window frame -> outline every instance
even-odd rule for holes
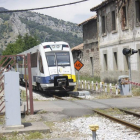
[[[104,15],[101,16],[102,26],[102,35],[105,35],[106,33],[106,16]]]
[[[123,6],[122,7],[122,13],[121,20],[122,24],[121,27],[122,25],[122,30],[127,30],[128,28],[128,19],[127,6],[125,5]],[[123,19],[124,19],[125,16],[126,25],[124,25]],[[124,12],[124,10],[125,11],[125,15]],[[125,10],[124,9],[125,7]]]
[[[135,18],[136,26],[140,26],[140,0],[136,0],[135,3]],[[137,21],[137,15],[138,13],[138,17],[139,19]],[[136,6],[138,6],[137,2],[139,2],[139,7]],[[137,11],[137,9],[138,9],[138,10]]]
[[[111,13],[112,19],[112,31],[116,31],[116,11],[114,9]],[[114,24],[115,24],[115,25],[114,26]]]

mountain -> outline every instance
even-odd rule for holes
[[[0,11],[7,11],[9,10],[2,7],[0,7]]]
[[[69,43],[71,47],[71,48],[82,43],[82,31],[81,27],[78,27],[78,25],[70,22],[68,22],[54,18],[50,16],[41,14],[40,13],[32,12],[28,11],[28,12],[6,13],[0,13],[0,50],[3,49],[3,51],[6,47],[8,43],[14,43],[18,35],[22,35],[22,36],[26,34],[37,36],[40,41],[41,42],[47,41],[45,42],[52,41],[65,41]],[[7,10],[7,9],[0,7],[0,11]]]

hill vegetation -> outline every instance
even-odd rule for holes
[[[1,13],[0,16],[0,53],[4,50],[10,45],[16,43],[17,43],[17,37],[19,40],[19,36],[23,39],[26,35],[27,33],[29,37],[30,36],[36,36],[37,39],[38,37],[39,42],[42,42],[47,41],[45,42],[54,41],[64,41],[69,43],[71,47],[71,48],[76,46],[82,43],[82,31],[81,27],[78,27],[77,24],[72,23],[61,20],[45,15],[33,12],[29,12],[28,10],[28,12],[8,13]]]
[[[4,55],[11,55],[18,54],[35,46],[39,44],[39,42],[36,37],[29,36],[27,33],[25,36],[23,36],[19,35],[15,43],[10,43],[8,44],[6,49],[1,53]]]

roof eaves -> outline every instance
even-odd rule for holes
[[[83,25],[92,20],[96,20],[97,19],[97,15],[93,16],[90,18],[86,20],[79,24],[77,25],[79,26]]]
[[[83,45],[83,43],[77,46],[72,48],[71,51],[83,50],[84,43]]]
[[[101,8],[113,1],[116,1],[114,0],[106,0],[104,1],[100,4],[90,9],[90,11],[96,11]]]

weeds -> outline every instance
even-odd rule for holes
[[[21,99],[24,101],[26,101],[26,91],[22,90],[21,93]]]
[[[48,127],[52,129],[52,128],[54,125],[54,123],[52,122],[45,122],[45,123]]]
[[[102,110],[104,109],[98,109],[100,112],[114,116],[115,115],[120,115],[125,114],[123,112],[116,108],[110,108],[106,109]]]
[[[15,136],[13,137],[17,136],[18,132],[17,131],[13,131],[15,132],[12,132],[12,136]]]
[[[132,90],[133,95],[136,96],[140,96],[140,88],[133,87]]]
[[[27,136],[26,137],[25,139],[27,140],[38,139],[42,139],[43,138],[42,134],[38,132],[33,132],[35,133],[31,133]]]
[[[7,140],[6,137],[1,134],[0,135],[0,140]]]
[[[84,80],[88,81],[92,82],[90,81],[97,82],[95,81],[100,82],[100,77],[97,77],[93,76],[95,77],[87,76],[80,75],[79,78],[79,80]],[[76,78],[78,81],[78,76],[76,74]]]

